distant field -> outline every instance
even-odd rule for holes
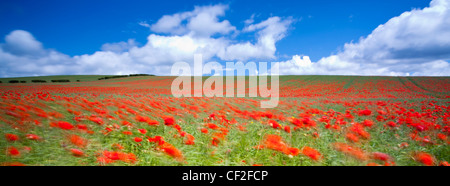
[[[0,165],[151,165],[172,165],[291,166],[348,166],[385,165],[390,166],[447,165],[450,160],[450,77],[391,77],[369,76],[280,76],[280,100],[278,106],[272,109],[260,109],[260,101],[268,98],[205,97],[197,98],[174,98],[170,90],[172,82],[176,77],[166,76],[144,76],[99,80],[102,76],[40,76],[42,77],[0,78]],[[71,83],[29,83],[33,79],[51,80],[56,79],[69,79]],[[5,83],[12,79],[28,81],[26,83]]]

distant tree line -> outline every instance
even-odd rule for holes
[[[154,76],[156,75],[148,74],[131,74],[127,75],[123,75],[111,76],[107,76],[99,78],[97,79],[100,80],[108,79],[121,78],[127,77],[142,76]]]
[[[35,79],[30,81],[33,83],[44,83],[48,82],[45,80]],[[7,82],[11,83],[25,83],[28,81],[22,80],[11,80]],[[70,82],[70,80],[66,79],[59,79],[55,80],[49,80],[52,82]],[[0,82],[1,84],[1,80]]]
[[[127,77],[144,76],[154,76],[156,75],[148,74],[131,74],[127,75],[123,75],[111,76],[107,76],[99,78],[97,79],[100,80],[106,79],[121,78]],[[54,83],[59,83],[70,82],[70,80],[68,79],[58,79],[54,80],[49,80]],[[47,80],[38,79],[34,79],[30,81],[33,83],[47,83]],[[26,81],[24,80],[10,80],[7,82],[12,83],[26,83]],[[80,80],[76,80],[76,82],[80,82]],[[1,81],[0,81],[1,84],[3,82]]]

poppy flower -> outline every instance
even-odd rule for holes
[[[139,143],[140,142],[142,141],[142,138],[138,137],[136,137],[135,136],[134,141]]]
[[[347,140],[351,141],[352,142],[358,142],[359,141],[359,137],[355,135],[352,133],[347,133],[346,136]]]
[[[269,120],[268,123],[268,124],[274,128],[275,129],[280,128],[281,130],[282,126],[279,124],[278,123],[278,122],[273,120]]]
[[[359,114],[361,116],[367,116],[371,115],[372,112],[370,110],[366,109],[364,110],[359,111],[358,115]]]
[[[17,148],[16,148],[12,146],[8,148],[8,154],[12,156],[20,156],[20,153]]]
[[[420,152],[416,153],[414,157],[416,161],[417,161],[425,165],[430,166],[435,164],[435,160],[433,156],[427,153],[423,152]]]
[[[138,129],[139,132],[143,134],[146,134],[147,132],[147,130],[145,129]]]
[[[447,161],[444,161],[440,162],[439,166],[450,166],[450,165]]]
[[[208,123],[205,125],[209,128],[215,130],[220,128],[216,125],[212,123]]]
[[[447,137],[445,134],[439,133],[437,135],[439,139],[440,139],[444,141],[448,138]]]
[[[195,141],[195,137],[190,134],[188,134],[186,135],[187,139],[185,140],[185,144],[188,145],[194,145],[195,144],[194,139]]]
[[[284,131],[288,132],[286,133],[291,133],[291,131],[290,126],[285,126],[284,129]]]
[[[390,121],[386,124],[391,127],[396,127],[396,123],[392,121]]]
[[[175,124],[175,119],[171,116],[165,116],[167,117],[163,117],[164,123],[165,125],[170,126],[174,124]]]
[[[384,153],[378,152],[374,152],[371,154],[373,159],[377,160],[386,161],[390,161],[393,159],[390,156]]]
[[[310,147],[306,146],[302,148],[302,154],[303,154],[314,160],[319,160],[321,158],[321,154],[316,150]]]
[[[72,155],[76,157],[80,157],[84,155],[84,152],[78,149],[72,149],[70,150],[72,154]]]
[[[77,146],[81,148],[84,148],[87,144],[87,140],[77,135],[73,134],[69,136],[69,139],[72,144]]]
[[[64,130],[70,130],[74,128],[75,127],[71,124],[65,121],[59,121],[57,124],[59,128],[63,129]]]
[[[205,128],[201,128],[201,132],[206,134],[207,132],[208,134],[208,130]]]
[[[16,135],[14,134],[10,134],[8,133],[6,134],[5,135],[6,139],[9,141],[14,142],[12,141],[16,141],[20,138]]]
[[[132,132],[130,131],[123,131],[122,133],[126,135],[132,135]]]
[[[26,134],[26,138],[32,140],[40,140],[41,139],[38,135],[32,134]]]
[[[364,161],[368,160],[369,158],[366,152],[365,153],[362,149],[343,143],[335,142],[337,143],[333,143],[334,148],[338,151],[342,152],[345,154],[355,158],[359,160]]]
[[[368,127],[372,127],[374,123],[373,122],[373,121],[367,119],[362,122],[363,125]]]

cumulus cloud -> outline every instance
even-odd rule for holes
[[[150,26],[151,30],[157,33],[166,33],[178,35],[187,34],[203,37],[208,37],[215,34],[227,34],[231,32],[236,30],[236,28],[230,24],[228,20],[219,21],[219,17],[224,16],[228,6],[218,4],[220,5],[202,6],[196,6],[194,10],[186,12],[178,13],[171,15],[165,15],[154,24]]]
[[[214,58],[222,60],[228,60],[256,58],[274,58],[275,49],[275,43],[284,37],[292,20],[278,17],[271,17],[259,23],[248,25],[244,28],[244,32],[251,33],[255,31],[256,43],[247,42],[243,43],[233,41],[234,35],[240,32],[227,20],[222,19],[229,5],[220,5],[197,6],[191,11],[177,13],[163,16],[154,24],[149,24],[144,21],[138,23],[154,32],[147,37],[147,42],[141,46],[133,39],[114,43],[106,43],[101,46],[101,50],[94,53],[74,56],[69,56],[54,50],[45,49],[42,44],[29,32],[21,30],[13,31],[5,37],[5,43],[1,44],[0,53],[0,76],[48,75],[65,74],[114,74],[147,73],[159,75],[170,75],[172,64],[182,61],[193,64],[194,54],[202,54],[205,62]]]
[[[106,43],[102,45],[101,50],[104,51],[109,51],[117,53],[120,53],[128,51],[132,48],[137,46],[138,44],[134,39],[130,39],[126,42],[122,41],[121,42],[113,43]]]
[[[224,60],[238,60],[245,61],[250,58],[269,59],[275,59],[276,46],[275,45],[278,41],[284,38],[289,27],[292,22],[292,18],[283,19],[279,17],[275,16],[269,18],[266,20],[256,24],[251,24],[247,26],[242,30],[245,32],[252,32],[257,31],[257,42],[253,44],[254,43],[249,42],[233,44],[227,47],[224,52],[219,54],[219,57]]]
[[[384,24],[378,26],[371,34],[355,43],[346,43],[342,51],[337,54],[322,58],[317,62],[310,63],[306,66],[298,65],[304,63],[298,63],[298,56],[294,56],[291,60],[284,61],[280,63],[280,71],[289,74],[334,74],[357,75],[429,75],[446,76],[450,75],[450,65],[446,60],[450,59],[450,0],[432,0],[430,6],[423,9],[415,9],[403,13],[399,16],[392,18]]]

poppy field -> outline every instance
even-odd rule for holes
[[[175,77],[159,76],[148,76],[61,83],[0,83],[0,165],[57,166],[105,166],[109,165],[142,166],[206,166],[378,166],[448,166],[450,159],[450,77],[317,76],[279,76],[280,97],[278,107],[263,110],[259,105],[263,98],[237,97],[172,97],[170,86]]]

